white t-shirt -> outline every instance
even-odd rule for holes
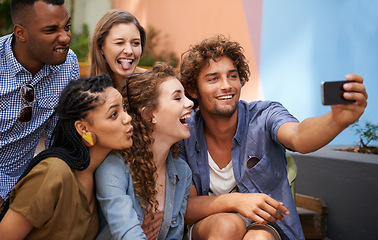
[[[236,186],[236,182],[234,176],[232,161],[229,162],[227,166],[221,169],[219,167],[214,161],[211,156],[209,152],[208,151],[208,156],[210,171],[210,188],[209,195],[211,196],[215,196],[223,194],[225,194],[236,191],[237,187]]]

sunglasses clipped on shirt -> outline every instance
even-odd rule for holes
[[[30,104],[34,102],[35,98],[35,90],[33,86],[29,84],[24,84],[26,85],[21,86],[20,90],[20,94],[22,98],[25,102],[24,107],[19,110],[17,120],[22,123],[25,123],[30,121],[32,117],[33,111],[33,106],[28,106],[27,102],[28,103]]]

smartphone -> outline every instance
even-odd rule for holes
[[[321,87],[322,105],[326,105],[349,104],[355,102],[355,100],[348,100],[343,97],[343,93],[346,91],[343,89],[343,85],[348,82],[353,82],[351,81],[341,80],[343,81],[331,81],[323,82],[321,83]]]

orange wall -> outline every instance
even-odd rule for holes
[[[259,99],[259,83],[258,70],[254,56],[254,51],[252,46],[244,11],[242,0],[226,1],[228,0],[126,0],[114,0],[112,7],[116,9],[123,9],[128,11],[135,15],[142,25],[146,28],[150,25],[161,31],[161,36],[167,35],[169,50],[176,52],[179,57],[192,44],[201,41],[203,38],[212,36],[221,33],[241,43],[244,48],[246,57],[248,59],[251,72],[251,76],[249,81],[243,88],[241,98],[248,101]]]

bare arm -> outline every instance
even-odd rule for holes
[[[361,76],[354,74],[349,74],[344,77],[348,80],[352,80],[356,81],[344,85],[344,89],[349,92],[344,93],[344,99],[357,100],[354,103],[345,105],[333,105],[330,112],[322,116],[309,118],[306,119],[300,123],[294,123],[292,122],[283,124],[278,131],[278,138],[280,142],[288,148],[293,149],[299,152],[304,153],[315,151],[324,146],[334,139],[337,135],[351,124],[357,121],[363,113],[367,105],[367,100],[368,96],[365,88],[363,84],[363,79]]]
[[[185,224],[191,224],[197,222],[202,219],[213,214],[224,212],[237,212],[250,219],[262,224],[266,224],[268,222],[275,222],[278,220],[285,220],[283,215],[288,215],[289,211],[282,205],[284,204],[277,201],[265,194],[257,193],[232,193],[215,196],[197,196],[195,185],[192,185],[187,202],[187,210],[185,218]]]
[[[33,228],[33,227],[29,221],[21,214],[9,208],[4,217],[0,223],[0,235],[2,239],[13,240],[20,239],[24,239],[30,232]]]

